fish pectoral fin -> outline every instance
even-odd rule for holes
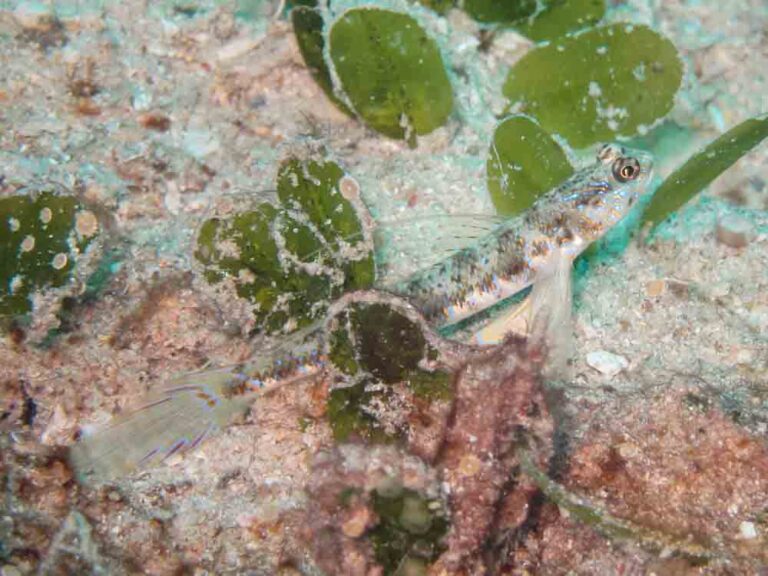
[[[472,336],[470,342],[479,345],[491,345],[500,344],[508,334],[515,334],[529,338],[532,342],[540,342],[546,349],[546,363],[544,371],[546,377],[555,379],[567,377],[568,363],[573,350],[572,303],[571,276],[572,272],[572,259],[560,250],[555,250],[545,265],[537,271],[531,293],[517,305],[507,310]]]
[[[546,349],[546,363],[543,374],[550,379],[567,379],[569,361],[573,353],[572,285],[572,275],[573,265],[572,260],[563,250],[554,250],[546,265],[537,272],[531,295],[531,303],[529,337],[535,342],[541,342]]]

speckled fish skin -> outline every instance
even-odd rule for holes
[[[445,327],[469,317],[526,288],[533,282],[536,272],[545,264],[555,248],[560,248],[569,258],[574,258],[623,218],[648,187],[653,167],[652,157],[648,153],[610,144],[600,150],[595,164],[577,172],[562,184],[543,196],[526,212],[501,224],[486,236],[439,263],[415,274],[393,286],[391,291],[409,300],[435,329]]]

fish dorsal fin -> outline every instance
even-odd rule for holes
[[[376,223],[373,233],[375,249],[376,275],[376,286],[386,288],[395,284],[416,272],[430,267],[475,243],[480,239],[489,235],[506,220],[496,215],[480,214],[437,214],[435,215],[414,217],[381,221]]]

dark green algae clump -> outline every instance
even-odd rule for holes
[[[36,293],[50,289],[66,287],[71,283],[78,264],[98,235],[99,225],[95,214],[83,206],[75,196],[46,190],[0,198],[0,321],[5,323],[11,319],[33,312],[32,296]]]
[[[441,541],[447,532],[449,525],[439,500],[429,500],[416,491],[405,488],[391,492],[376,489],[371,495],[372,507],[379,519],[378,524],[368,532],[368,537],[373,547],[376,559],[382,566],[386,574],[426,574],[428,564],[436,560],[443,548]]]
[[[236,295],[251,304],[251,309],[260,330],[269,333],[289,332],[308,325],[324,316],[329,303],[344,293],[369,287],[374,281],[373,251],[368,245],[357,210],[341,193],[342,180],[350,177],[336,164],[329,161],[290,158],[281,165],[277,179],[278,207],[265,202],[225,218],[212,218],[203,223],[198,236],[195,257],[201,265],[204,278],[214,286],[226,281],[233,284]]]
[[[386,304],[380,303],[365,304],[356,302],[337,315],[329,336],[329,357],[333,365],[351,381],[351,385],[332,390],[328,400],[328,416],[336,441],[345,441],[356,438],[369,442],[389,442],[405,436],[407,424],[395,430],[387,430],[381,423],[381,411],[404,409],[400,402],[394,408],[399,393],[395,386],[403,383],[408,393],[424,401],[449,400],[453,396],[451,375],[441,371],[430,371],[418,366],[425,359],[435,359],[437,352],[427,343],[420,326]]]

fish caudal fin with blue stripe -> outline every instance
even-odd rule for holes
[[[101,428],[83,436],[70,450],[70,461],[78,478],[85,483],[100,484],[123,476],[138,468],[152,466],[163,462],[172,456],[195,448],[207,437],[231,422],[235,416],[246,412],[253,398],[246,388],[249,384],[244,375],[230,368],[186,374],[173,381],[165,388],[148,396],[143,405],[111,420]]]

